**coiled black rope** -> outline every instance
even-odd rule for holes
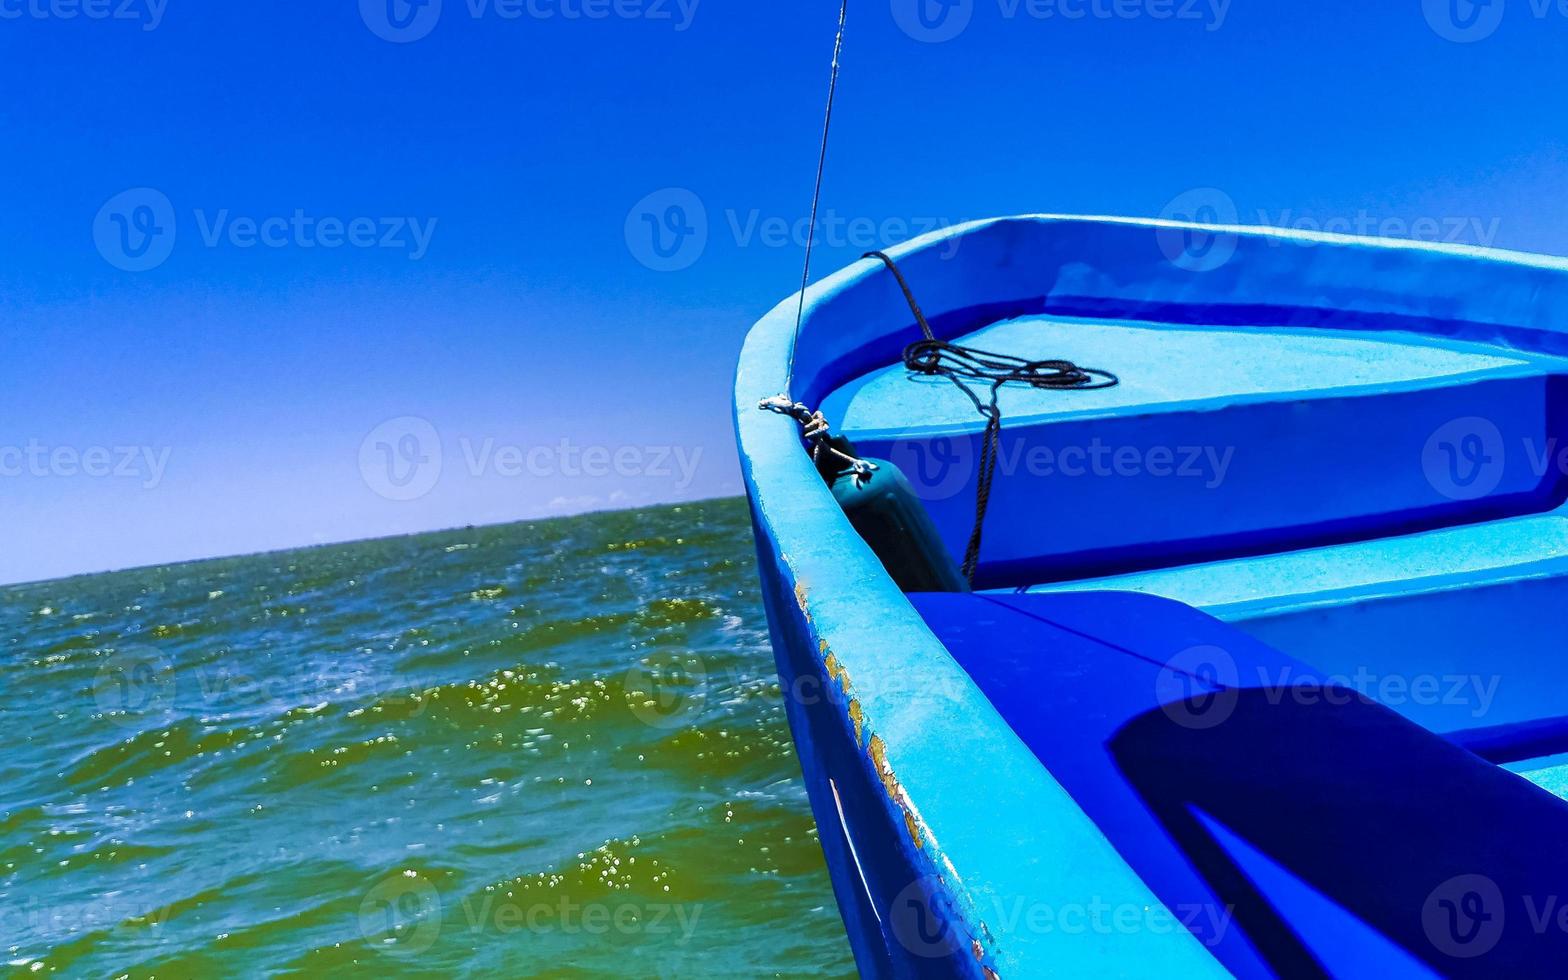
[[[963,574],[972,587],[980,556],[984,525],[1000,452],[1002,413],[998,405],[1000,389],[1008,383],[1026,384],[1037,389],[1064,390],[1095,390],[1113,387],[1121,383],[1115,374],[1099,369],[1085,368],[1061,359],[1030,360],[1012,355],[994,353],[943,341],[936,337],[903,274],[892,258],[879,250],[864,254],[863,258],[879,258],[896,279],[924,337],[905,347],[902,361],[912,374],[947,378],[969,398],[986,422],[979,464],[975,521],[963,563]],[[989,397],[984,399],[969,383],[990,384]]]

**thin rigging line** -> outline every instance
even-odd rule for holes
[[[803,317],[805,292],[809,285],[811,261],[834,107],[847,19],[848,0],[841,0],[841,5],[819,159],[815,183],[798,308],[787,373],[787,381],[792,385],[795,359]]]

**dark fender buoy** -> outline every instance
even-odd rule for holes
[[[871,547],[897,585],[905,592],[969,592],[968,585],[943,543],[934,524],[912,486],[896,466],[887,460],[862,460],[875,468],[868,472],[851,468],[835,474],[829,482],[833,493],[855,530]]]

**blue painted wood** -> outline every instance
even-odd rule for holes
[[[1053,771],[1009,698],[1032,693],[979,685],[954,658],[947,623],[939,637],[853,532],[808,460],[794,422],[754,407],[784,389],[792,358],[793,297],[764,318],[749,334],[736,378],[736,424],[781,682],[837,894],[861,970],[868,976],[1224,976],[1231,969],[1280,972],[1267,958],[1290,944],[1244,938],[1207,946],[1198,930],[1154,928],[1176,891],[1128,855],[1128,836],[1092,805],[1072,770]],[[1325,329],[1378,346],[1400,331],[1421,335],[1426,351],[1389,353],[1372,382],[1389,395],[1425,392],[1424,425],[1455,403],[1449,381],[1499,385],[1493,405],[1509,438],[1551,435],[1557,422],[1545,385],[1568,350],[1568,261],[1489,251],[1242,229],[1207,229],[1234,248],[1229,262],[1204,272],[1167,259],[1169,239],[1197,229],[1173,223],[1031,216],[963,225],[894,249],[940,336],[954,338],[1014,317],[1043,316],[1176,329],[1275,331],[1297,337]],[[1441,535],[1443,524],[1504,525],[1550,506],[1557,487],[1520,478],[1484,503],[1453,499],[1425,508],[1408,473],[1399,473],[1338,512],[1322,507],[1288,534],[1261,508],[1235,541],[1217,524],[1190,540],[1166,534],[1163,553],[1114,556],[1105,572],[1202,560],[1205,541],[1223,565],[1300,540],[1322,547],[1354,547],[1397,533]],[[810,404],[893,363],[916,331],[896,286],[878,263],[859,262],[809,289],[791,395]],[[1340,915],[1344,898],[1316,886],[1302,892],[1300,870],[1230,813],[1224,826],[1182,830],[1268,885],[1268,898],[1297,916]],[[991,540],[1022,534],[1025,520],[1070,520],[1081,537],[1072,554],[1086,558],[1098,527],[1111,538],[1130,512],[1126,503],[1068,514],[1032,515],[1019,505],[991,530]],[[1391,939],[1380,918],[1357,914],[1352,920],[1377,923],[1351,945],[1385,973],[1430,961],[1405,932]],[[1026,587],[1030,570],[1077,573],[1025,549],[1017,562],[995,562],[993,586]],[[1067,928],[1059,916],[1090,906],[1145,911],[1122,928]],[[1404,578],[1347,565],[1344,588],[1372,574],[1371,589]],[[1183,407],[1179,388],[1160,412],[1191,417],[1205,408],[1200,397]],[[1401,408],[1389,405],[1389,431],[1418,432]],[[1095,643],[1108,623],[1093,617],[1077,629]],[[1271,401],[1233,392],[1219,396],[1240,405]],[[1144,782],[1166,804],[1177,787]],[[1309,741],[1317,719],[1299,718],[1299,738]],[[1213,598],[1222,607],[1248,598],[1227,592]],[[1333,958],[1308,940],[1305,955]],[[1374,498],[1392,488],[1405,495],[1392,501]],[[1143,511],[1160,508],[1156,499],[1134,501]],[[1116,371],[1091,353],[1080,360]]]
[[[1454,745],[1226,624],[1175,602],[1139,594],[1083,592],[1010,596],[915,595],[916,608],[1049,770],[1060,779],[1172,911],[1238,977],[1305,976],[1318,969],[1365,974],[1375,962],[1384,976],[1536,976],[1568,961],[1568,931],[1539,935],[1516,913],[1512,929],[1472,957],[1455,957],[1427,934],[1446,924],[1441,915],[1422,919],[1427,898],[1460,875],[1483,875],[1508,896],[1551,895],[1568,879],[1568,854],[1543,855],[1541,842],[1568,834],[1568,803]]]
[[[1008,529],[987,547],[979,582],[1060,581],[1244,554],[1256,554],[1555,509],[1568,499],[1568,478],[1555,466],[1542,472],[1528,451],[1508,453],[1496,478],[1462,495],[1428,472],[1444,458],[1426,459],[1433,434],[1457,418],[1484,417],[1501,445],[1546,447],[1568,442],[1568,359],[1512,353],[1492,346],[1382,332],[1182,327],[1029,317],[994,325],[961,338],[967,346],[1108,366],[1124,378],[1117,388],[1082,393],[1009,388],[1000,402],[1007,421],[990,512],[993,525]],[[823,409],[862,451],[904,467],[952,552],[962,554],[972,528],[983,424],[971,401],[944,379],[911,379],[901,364],[856,379],[828,396]],[[1112,513],[1117,522],[1070,520],[1071,515]]]
[[[1383,702],[1417,723],[1441,733],[1491,728],[1505,746],[1521,738],[1526,723],[1568,716],[1568,686],[1557,650],[1562,646],[1563,609],[1568,607],[1568,517],[1554,513],[1261,557],[1037,587],[1040,591],[1123,590],[1166,596],[1203,609]],[[1498,754],[1512,756],[1516,750],[1499,747]]]

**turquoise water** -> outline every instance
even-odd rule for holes
[[[721,502],[453,532],[80,578],[0,589],[0,714],[8,748],[0,757],[0,954],[13,972],[176,977],[261,974],[593,976],[847,976],[854,974],[785,721],[759,602],[744,504]]]

